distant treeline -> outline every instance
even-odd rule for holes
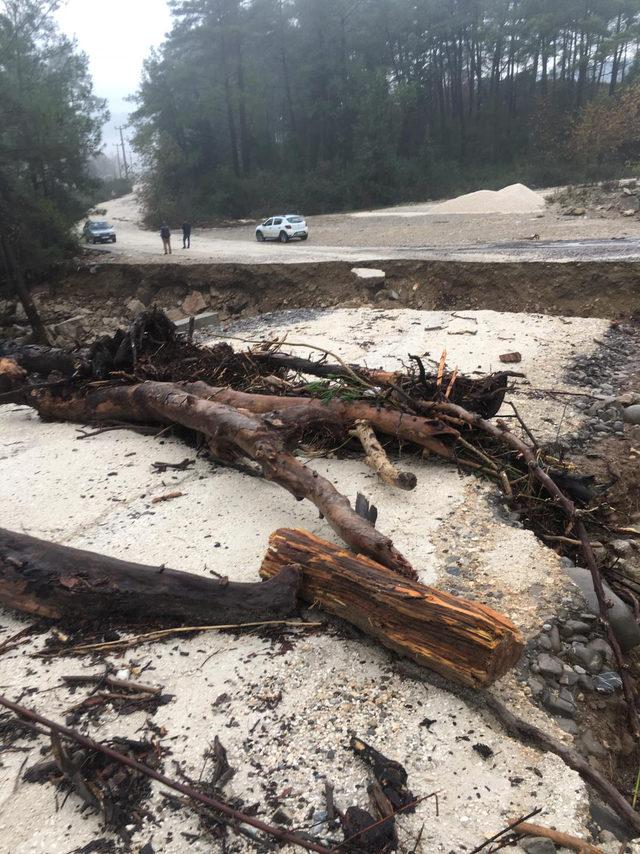
[[[143,190],[149,220],[190,218],[194,221],[297,209],[309,213],[393,203],[521,181],[539,186],[603,177],[632,170],[640,156],[640,78],[637,51],[640,34],[640,11],[637,0],[173,0],[174,27],[162,47],[147,61],[134,115],[135,143],[147,167]]]

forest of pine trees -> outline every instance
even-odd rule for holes
[[[640,89],[636,87],[640,10],[638,0],[172,0],[174,26],[162,47],[147,61],[133,116],[137,146],[147,168],[144,190],[149,222],[183,216],[204,222],[215,217],[260,214],[287,208],[309,213],[429,198],[517,181],[542,186],[629,173],[640,158]]]

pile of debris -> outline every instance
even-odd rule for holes
[[[590,572],[613,675],[621,681],[632,736],[640,735],[637,696],[617,640],[610,628],[602,567],[590,543],[609,536],[592,484],[536,443],[514,406],[514,415],[525,439],[510,430],[504,420],[495,419],[515,374],[506,370],[473,379],[447,369],[444,353],[434,373],[413,355],[401,371],[374,370],[348,363],[326,350],[314,361],[285,352],[282,340],[235,351],[227,342],[203,349],[177,335],[174,324],[159,310],[142,312],[125,331],[101,338],[88,348],[72,351],[6,341],[0,343],[0,402],[21,402],[34,408],[43,419],[92,424],[101,430],[124,424],[170,428],[221,463],[274,482],[298,498],[313,502],[347,547],[338,547],[302,530],[281,529],[273,533],[260,573],[266,581],[249,584],[200,577],[165,567],[144,566],[72,549],[9,531],[0,531],[0,603],[55,620],[78,624],[90,611],[94,624],[229,625],[284,624],[297,614],[299,601],[312,603],[358,628],[391,649],[458,684],[481,691],[519,662],[523,649],[523,637],[508,617],[487,607],[421,584],[411,563],[376,526],[377,509],[360,496],[355,508],[328,480],[301,463],[297,455],[331,447],[346,455],[360,455],[384,482],[409,492],[416,486],[416,476],[399,468],[394,458],[402,444],[420,450],[424,459],[436,458],[494,482],[528,527],[569,555],[580,553]],[[359,740],[355,746],[372,766],[381,791],[373,794],[379,818],[346,812],[340,818],[346,843],[380,830],[364,850],[392,850],[392,815],[415,804],[397,765]],[[486,704],[509,730],[559,755],[638,831],[640,817],[621,794],[576,754],[510,713],[488,694]],[[328,850],[318,842],[295,838],[253,820],[253,827],[313,850]],[[404,793],[396,804],[377,772],[396,775]],[[634,604],[633,589],[616,575],[616,590]],[[252,823],[228,806],[236,821]],[[26,712],[0,699],[23,717]],[[215,800],[215,816],[225,812]]]

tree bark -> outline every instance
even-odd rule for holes
[[[439,420],[410,415],[399,410],[361,401],[345,401],[337,398],[324,402],[316,398],[296,397],[285,397],[239,392],[227,387],[214,387],[202,382],[184,384],[186,391],[201,398],[222,403],[257,414],[266,414],[292,425],[314,416],[320,420],[326,420],[332,416],[345,432],[352,428],[358,420],[367,421],[377,431],[420,446],[447,457],[446,448],[439,437],[457,438],[459,432]]]
[[[391,649],[459,683],[476,687],[489,685],[506,673],[518,661],[523,649],[523,639],[517,628],[504,616],[483,605],[465,600],[414,581],[402,580],[384,567],[361,555],[355,555],[302,530],[280,529],[273,534],[260,571],[262,578],[272,578],[285,566],[294,563],[302,568],[301,598],[315,604],[353,624]]]
[[[227,463],[249,458],[259,465],[265,478],[279,484],[301,501],[304,497],[313,502],[339,536],[357,552],[361,552],[403,575],[416,578],[415,571],[410,564],[395,548],[390,540],[354,511],[347,498],[339,493],[330,482],[299,462],[283,445],[290,430],[276,418],[261,418],[220,403],[194,396],[178,385],[168,383],[146,382],[137,385],[106,387],[88,391],[59,394],[47,389],[32,389],[27,400],[44,419],[81,422],[109,421],[177,423],[204,435],[214,456]]]
[[[300,578],[296,568],[288,567],[267,583],[236,583],[204,577],[182,571],[127,562],[98,554],[48,542],[26,535],[0,529],[0,602],[8,607],[49,618],[79,621],[106,619],[111,621],[136,622],[152,620],[187,621],[192,625],[227,624],[283,619],[296,612],[296,599]]]

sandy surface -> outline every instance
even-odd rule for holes
[[[366,212],[366,216],[344,213],[309,218],[310,237],[306,242],[294,241],[284,245],[275,242],[259,243],[255,240],[255,223],[224,228],[194,229],[190,250],[182,250],[181,232],[174,230],[172,263],[183,263],[210,261],[248,263],[296,263],[346,260],[354,263],[384,259],[459,259],[472,261],[636,259],[640,257],[640,220],[636,218],[616,220],[593,217],[566,217],[547,207],[538,212],[452,214],[433,212],[433,204],[398,207]],[[117,229],[119,243],[102,247],[105,258],[134,263],[165,262],[159,234],[139,228],[140,214],[134,195],[102,204],[107,210],[107,217]]]
[[[376,217],[380,215],[404,217],[447,214],[473,214],[478,215],[497,214],[501,215],[514,214],[537,214],[543,211],[546,204],[544,194],[536,192],[522,184],[513,184],[498,191],[480,190],[438,203],[413,205],[393,208],[385,212],[373,211],[356,212],[350,215],[356,218]]]
[[[271,790],[298,828],[322,819],[324,779],[334,782],[337,804],[366,806],[368,772],[348,751],[348,734],[353,731],[406,765],[412,790],[419,796],[439,790],[439,818],[431,799],[400,821],[400,835],[410,850],[424,822],[424,833],[416,851],[424,853],[468,850],[516,816],[542,806],[542,822],[582,835],[587,815],[587,795],[581,780],[554,756],[541,754],[505,736],[501,728],[446,691],[405,677],[397,668],[395,657],[367,640],[328,625],[316,633],[300,634],[286,645],[251,634],[207,634],[139,647],[109,659],[117,668],[149,665],[141,679],[162,686],[175,698],[154,715],[154,723],[165,728],[165,769],[173,774],[175,762],[196,779],[203,769],[203,752],[218,734],[236,771],[224,794],[260,804],[260,817],[270,820],[274,811],[264,801]],[[164,563],[198,573],[218,572],[236,580],[254,580],[271,531],[280,526],[302,526],[331,540],[335,537],[312,505],[296,501],[275,486],[199,460],[189,473],[151,473],[154,460],[179,461],[191,452],[178,442],[117,431],[78,441],[76,425],[42,423],[28,408],[0,406],[0,524],[59,542],[151,564]],[[408,495],[383,486],[360,461],[314,460],[312,465],[352,499],[360,489],[379,507],[379,525],[418,568],[422,579],[501,608],[531,637],[573,589],[553,552],[541,545],[531,533],[513,526],[491,488],[444,465],[407,458],[402,465],[418,474],[418,488]],[[288,332],[290,340],[324,344],[344,356],[391,368],[410,351],[438,355],[446,345],[451,363],[466,371],[494,369],[499,352],[517,347],[524,355],[520,367],[534,386],[553,375],[560,384],[563,369],[575,355],[594,351],[593,337],[607,327],[606,321],[468,312],[462,320],[439,312],[342,310],[272,326],[260,320],[239,325],[238,334],[254,337]],[[3,753],[0,777],[0,852],[61,854],[103,835],[99,818],[81,814],[75,796],[57,805],[53,788],[19,782],[20,765],[40,758],[36,748],[27,753]],[[89,659],[44,660],[31,656],[43,643],[42,638],[3,656],[2,691],[14,698],[27,688],[26,703],[57,719],[84,695],[60,687],[60,675],[98,669]],[[193,842],[183,834],[198,833],[195,817],[166,810],[157,790],[149,804],[153,818],[134,835],[131,851],[151,840],[155,850],[173,854],[222,849],[205,837]],[[518,398],[523,414],[536,430],[548,435],[563,416],[565,428],[578,421],[578,411],[547,399],[543,406],[523,393]],[[517,712],[565,739],[552,720],[531,703],[513,673],[492,688]],[[111,713],[84,729],[102,740],[115,734],[141,738],[145,715],[118,717]],[[0,642],[25,624],[12,613],[0,611]],[[156,506],[150,499],[177,487],[185,496]],[[478,741],[494,749],[486,761],[472,748]],[[249,842],[232,840],[231,851],[255,851]],[[456,335],[465,328],[475,335]]]

